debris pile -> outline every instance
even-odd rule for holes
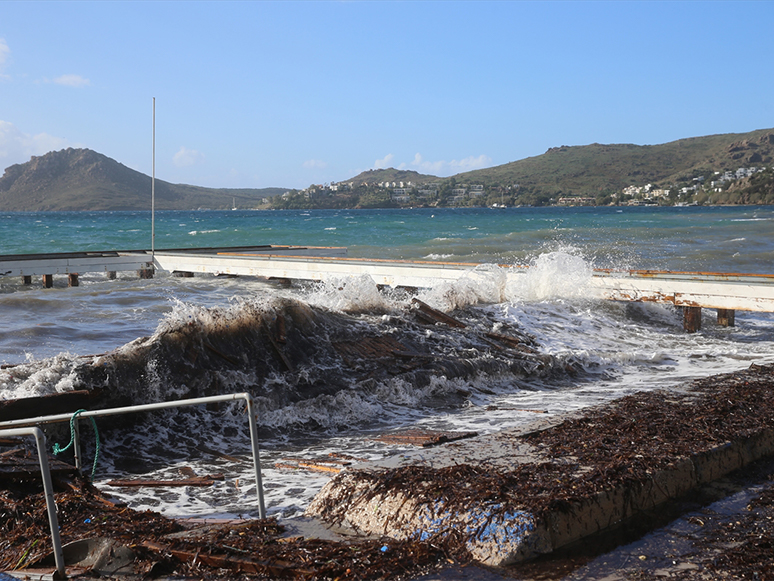
[[[756,579],[760,581],[774,581],[774,486],[769,486],[747,506],[747,514],[740,519],[732,522],[726,522],[712,528],[708,535],[712,548],[721,548],[710,553],[702,560],[705,568],[718,577],[725,576],[729,578]]]
[[[374,538],[340,542],[299,537],[283,537],[283,527],[274,519],[238,521],[206,525],[171,519],[150,511],[139,512],[112,502],[92,486],[81,481],[58,478],[56,498],[63,544],[86,540],[108,540],[130,554],[129,564],[118,573],[155,577],[163,575],[195,576],[201,579],[232,578],[236,575],[255,578],[326,579],[396,579],[420,574],[447,563],[466,559],[445,540],[421,542]],[[43,495],[39,483],[29,480],[10,482],[0,493],[0,571],[52,568],[52,551]],[[81,567],[80,574],[105,575],[105,570]],[[67,562],[68,566],[78,566],[79,562]]]

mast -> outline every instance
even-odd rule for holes
[[[151,254],[153,263],[155,266],[155,97],[153,97],[152,131],[152,184],[151,211],[152,215],[151,234]]]

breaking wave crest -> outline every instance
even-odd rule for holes
[[[464,405],[474,393],[477,377],[522,379],[566,372],[565,364],[541,352],[535,340],[515,323],[503,324],[487,308],[470,306],[456,311],[450,325],[441,313],[420,299],[409,303],[404,294],[382,294],[365,279],[353,279],[316,286],[309,294],[309,302],[283,297],[232,300],[228,305],[206,308],[180,302],[159,324],[153,335],[136,339],[108,353],[86,357],[64,356],[8,367],[0,372],[0,387],[4,398],[29,397],[82,389],[93,395],[92,408],[119,406],[246,391],[253,395],[262,427],[269,429],[336,429],[422,409],[447,409]],[[494,278],[490,289],[472,291],[475,285],[465,283],[421,296],[438,304],[471,305],[503,286]]]

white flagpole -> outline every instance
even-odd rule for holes
[[[153,97],[153,115],[152,122],[153,120],[152,135],[152,198],[151,202],[152,218],[151,247],[152,261],[155,266],[155,97]]]

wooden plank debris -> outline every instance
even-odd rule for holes
[[[333,343],[333,347],[340,355],[346,359],[358,358],[375,359],[392,355],[398,355],[407,352],[407,347],[389,335],[384,335],[375,337],[364,337],[356,341],[346,341]]]
[[[147,549],[162,554],[169,554],[186,563],[200,563],[208,567],[219,569],[232,569],[242,573],[250,573],[270,576],[274,578],[311,578],[315,576],[313,571],[303,569],[294,564],[276,560],[270,562],[254,560],[247,558],[239,558],[232,555],[215,555],[200,551],[184,551],[152,541],[145,541],[140,544]]]
[[[231,462],[242,463],[249,461],[244,458],[240,458],[217,451],[210,448],[200,443],[195,448],[195,449],[211,456],[217,457]]]
[[[243,366],[236,358],[235,358],[225,353],[209,343],[205,342],[204,341],[203,345],[206,349],[228,362],[237,367]]]
[[[387,444],[404,445],[409,444],[421,447],[429,447],[441,444],[469,438],[477,436],[477,432],[461,432],[441,431],[418,429],[407,429],[405,430],[385,433],[371,439]]]
[[[484,335],[489,338],[494,339],[501,342],[513,347],[521,347],[525,346],[524,341],[521,339],[508,335],[492,332],[488,332]]]
[[[442,323],[453,327],[462,328],[467,328],[466,324],[446,314],[431,307],[422,301],[416,298],[414,298],[411,302],[417,305],[418,309],[415,313],[418,319],[431,324]]]
[[[312,471],[338,473],[345,467],[349,466],[355,462],[366,462],[367,460],[362,458],[358,458],[345,454],[333,452],[324,457],[310,458],[296,458],[290,457],[282,458],[275,464],[275,468],[295,470],[303,469]]]
[[[32,397],[4,400],[0,401],[0,421],[7,421],[45,415],[54,415],[62,413],[70,413],[86,407],[100,395],[100,390],[75,390],[66,392]]]
[[[549,414],[548,410],[533,409],[519,408],[503,406],[491,405],[484,408],[488,411],[494,411],[498,410],[505,411],[513,411],[534,413],[545,414]]]
[[[266,328],[266,335],[268,339],[276,354],[288,372],[293,372],[294,370],[293,365],[285,353],[276,339],[273,332],[270,328]]]
[[[286,324],[285,320],[284,315],[278,313],[275,323],[275,339],[277,343],[282,344],[286,344]]]
[[[116,487],[181,487],[190,486],[199,487],[210,486],[214,484],[218,481],[223,481],[225,478],[223,474],[213,474],[200,477],[196,476],[178,480],[129,479],[119,479],[111,480],[105,484]]]
[[[37,457],[21,457],[9,454],[4,454],[0,460],[0,479],[16,478],[23,477],[40,477],[40,465]],[[73,465],[57,460],[49,458],[49,468],[52,475],[71,474],[75,474],[77,470]]]

